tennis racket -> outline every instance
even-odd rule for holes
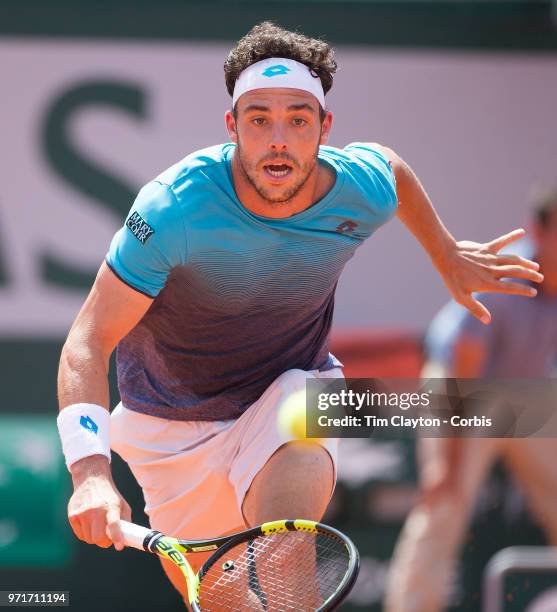
[[[188,541],[171,537],[150,529],[124,521],[120,522],[126,546],[157,554],[170,560],[180,568],[186,580],[189,601],[193,612],[239,611],[282,612],[290,610],[308,612],[334,610],[345,598],[356,580],[359,569],[359,554],[351,540],[339,531],[323,524],[305,520],[281,520],[267,523],[239,533],[209,540]],[[185,553],[203,552],[215,551],[196,575],[185,558]]]

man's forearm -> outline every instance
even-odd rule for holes
[[[397,215],[400,219],[426,250],[452,296],[455,301],[467,308],[469,312],[486,325],[492,320],[489,311],[474,295],[478,292],[486,292],[511,294],[532,297],[536,295],[536,289],[523,282],[509,282],[515,279],[525,280],[538,283],[543,281],[543,275],[539,273],[539,264],[514,255],[499,252],[508,245],[523,237],[526,232],[522,229],[516,229],[485,243],[478,243],[471,241],[456,241],[440,220],[420,182],[407,164],[389,148],[378,146],[389,161],[394,173],[399,204]]]
[[[84,403],[95,404],[109,410],[108,359],[99,348],[83,343],[76,343],[71,334],[62,351],[59,370],[58,383],[59,409],[62,410],[69,405]],[[104,476],[110,478],[111,470],[107,456],[96,454],[83,458],[72,464],[70,469],[75,487],[92,476]]]
[[[60,410],[72,404],[81,403],[90,403],[102,406],[108,410],[110,404],[108,378],[108,357],[104,355],[101,349],[89,343],[77,342],[70,337],[63,348],[60,362],[58,378],[58,397]]]
[[[397,216],[421,244],[428,254],[435,266],[439,269],[446,265],[447,255],[455,249],[456,241],[443,224],[436,212],[425,190],[411,168],[400,157],[396,156],[392,161],[393,172],[395,176],[397,188],[396,187],[399,204]]]

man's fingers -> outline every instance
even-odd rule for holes
[[[83,530],[81,524],[80,519],[78,515],[69,515],[68,517],[70,525],[74,533],[78,539],[83,540]]]
[[[497,281],[490,288],[483,290],[486,292],[491,292],[518,295],[528,297],[535,297],[538,291],[534,288],[522,283],[518,283],[502,281]]]
[[[497,252],[504,247],[521,238],[526,234],[526,231],[522,228],[512,231],[497,238],[493,240],[488,243],[490,252]]]
[[[86,543],[90,544],[94,544],[94,540],[93,540],[90,521],[81,516],[80,520],[81,526],[81,535],[80,539]]]
[[[116,549],[121,551],[124,546],[123,537],[119,524],[120,516],[119,510],[116,506],[106,511],[99,509],[87,513],[83,515],[70,515],[68,518],[73,531],[79,540],[105,548],[109,547],[114,543]]]
[[[503,265],[495,267],[494,271],[497,279],[506,278],[519,278],[539,283],[543,282],[544,276],[535,270],[529,269],[516,265]]]
[[[498,265],[518,265],[532,270],[539,271],[540,267],[538,263],[534,261],[527,259],[517,255],[505,254],[501,254],[496,256],[496,260]]]
[[[111,506],[107,512],[106,516],[107,522],[106,529],[106,533],[114,545],[116,550],[122,550],[124,547],[124,538],[120,526],[120,509],[116,506]]]
[[[91,526],[91,520],[89,516],[80,512],[79,514],[68,514],[68,518],[71,526],[75,534],[78,539],[89,544],[95,543],[93,541]]]
[[[102,509],[92,509],[78,515],[69,516],[69,520],[76,535],[79,539],[89,544],[97,545],[104,548],[110,546],[112,542],[107,537],[105,532],[106,526],[105,511]]]
[[[92,538],[91,543],[102,548],[106,548],[111,547],[112,543],[111,539],[107,535],[106,530],[106,526],[101,523],[93,527]]]
[[[77,485],[68,504],[68,517],[73,530],[80,540],[105,548],[114,544],[116,549],[120,550],[124,548],[124,540],[120,525],[120,518],[121,514],[126,518],[131,518],[130,508],[116,489],[113,482],[105,476],[90,478]]]
[[[131,522],[131,509],[130,507],[125,500],[122,500],[120,514],[121,519],[126,521]]]
[[[470,313],[478,319],[485,324],[489,324],[491,321],[491,316],[487,308],[477,300],[471,295],[466,295],[459,300],[460,304],[468,309]]]
[[[91,533],[92,543],[103,548],[107,548],[112,545],[112,541],[108,536],[106,530],[106,512],[100,509],[92,515],[91,528]]]

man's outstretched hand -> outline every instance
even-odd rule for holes
[[[543,281],[543,275],[539,273],[539,264],[516,255],[498,253],[502,248],[523,237],[526,233],[524,229],[518,229],[483,244],[469,241],[456,242],[453,248],[437,266],[448,289],[456,301],[465,307],[476,317],[485,324],[490,323],[491,317],[488,309],[473,296],[473,292],[483,292],[502,293],[533,297],[537,294],[537,290],[524,282],[506,281],[502,279],[518,279],[539,283]]]

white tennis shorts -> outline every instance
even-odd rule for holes
[[[304,388],[307,377],[332,378],[343,378],[342,369],[335,368],[326,372],[315,371],[290,370],[282,374],[268,387],[259,400],[250,406],[238,419],[223,421],[179,421],[150,416],[127,409],[120,403],[111,413],[111,448],[127,462],[143,492],[146,504],[145,509],[152,528],[177,537],[196,539],[210,538],[247,528],[241,510],[244,498],[254,478],[277,449],[291,440],[278,430],[276,415],[280,407],[291,394]],[[338,439],[326,439],[319,443],[330,453],[336,475]]]

